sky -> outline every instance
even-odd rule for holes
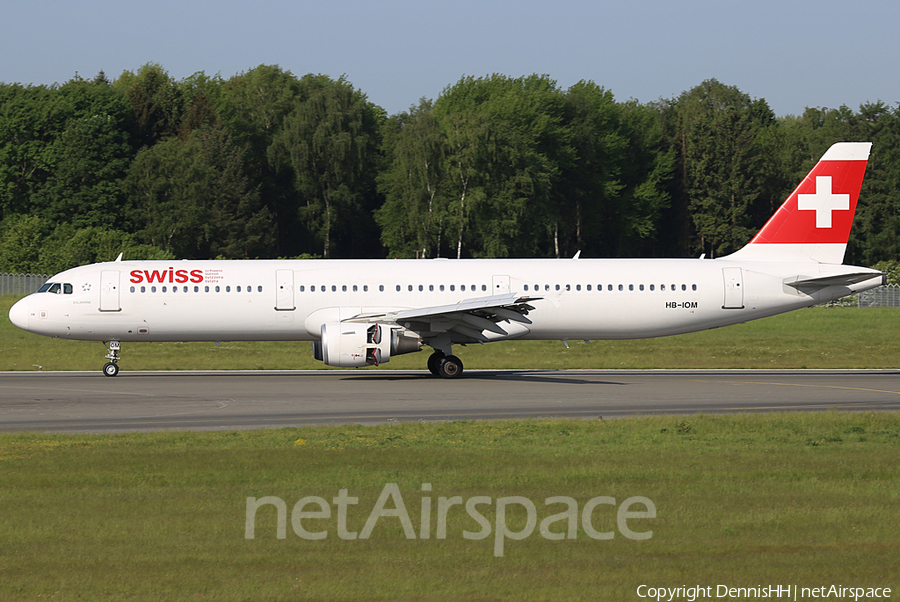
[[[111,79],[151,62],[160,64],[175,80],[200,72],[227,78],[262,64],[274,64],[298,76],[315,72],[345,78],[391,115],[406,110],[424,97],[434,99],[463,76],[547,74],[563,89],[587,79],[611,91],[619,102],[634,99],[643,103],[675,97],[712,77],[755,98],[764,98],[777,116],[801,115],[806,107],[859,108],[861,103],[882,101],[895,108],[900,101],[900,3],[895,0],[751,0],[636,0],[608,2],[593,0],[455,0],[442,2],[401,0],[240,0],[156,0],[149,2],[105,0],[5,2],[0,28],[0,82],[41,85],[66,82],[76,74],[89,79],[102,70]]]

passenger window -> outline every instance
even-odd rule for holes
[[[571,291],[571,286],[570,284],[566,284],[565,287],[566,292]]]
[[[241,291],[241,286],[237,286],[236,288],[236,292],[240,293]]]
[[[581,285],[579,284],[577,285],[576,286],[576,291],[581,291]]]
[[[560,285],[558,284],[555,285],[555,290],[558,291],[560,290]]]
[[[444,292],[445,288],[446,287],[442,284],[440,285],[439,286],[439,290],[442,292]]]
[[[455,285],[452,285],[451,283],[450,287],[450,291],[453,292],[455,291]]]
[[[409,284],[411,285],[408,285],[408,292],[412,292],[413,290],[413,285]]]
[[[379,291],[382,292],[384,291],[384,287],[383,285],[379,285]]]
[[[225,292],[227,293],[231,292],[231,288],[230,285],[227,285],[225,288]]]
[[[524,286],[524,291],[528,291],[529,289],[529,287],[526,283]]]
[[[649,284],[649,289],[650,291],[654,291],[655,289],[655,285],[651,284],[650,286]]]
[[[194,291],[195,293],[199,292],[199,286],[194,286]]]
[[[660,287],[661,292],[666,290],[666,287],[663,283]]]
[[[347,287],[346,285],[342,285],[342,292],[347,292]]]
[[[639,285],[639,290],[642,291],[644,290],[644,285],[642,284]]]
[[[133,286],[130,287],[130,292],[133,293],[136,291],[135,287]]]
[[[630,284],[629,285],[628,287],[629,291],[633,291],[634,289],[634,285]]]
[[[220,292],[220,286],[217,285],[215,288],[215,292],[218,293]]]
[[[461,285],[460,289],[461,291],[465,291],[466,290],[466,286],[465,285]]]
[[[305,287],[304,285],[300,285],[299,288],[300,293],[305,292]]]
[[[591,291],[592,289],[592,285],[589,284],[585,286],[587,291]],[[602,288],[601,286],[600,288]]]
[[[687,289],[686,285],[684,284],[683,283],[681,287],[682,291],[686,291]]]
[[[210,289],[208,285],[204,287],[205,290],[203,291],[207,293],[210,292]]]
[[[695,291],[697,290],[697,285],[695,284],[692,285],[692,290]]]
[[[487,291],[487,289],[486,285],[483,284],[482,287],[482,291]]]
[[[547,291],[551,290],[550,289],[550,285],[549,284],[545,284],[544,286],[544,290]]]
[[[155,286],[152,286],[151,289],[151,293],[156,293],[157,291]]]
[[[168,292],[167,291],[167,287],[166,286],[162,286],[161,288],[161,292],[164,293]]]
[[[141,288],[141,293],[145,293],[146,292],[146,288],[147,287],[143,286]]]
[[[624,289],[624,286],[621,284],[618,285],[618,290],[621,291],[625,290]]]
[[[358,285],[352,285],[352,291],[354,292],[358,292]]]
[[[333,293],[337,291],[337,289],[336,285],[332,285],[331,289]]]
[[[429,285],[429,291],[432,292],[434,291],[434,285]]]
[[[419,284],[418,287],[419,292],[423,292],[424,290],[424,289],[423,285]]]
[[[368,292],[368,285],[363,285],[363,292]]]

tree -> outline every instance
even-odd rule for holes
[[[554,227],[553,190],[559,179],[560,166],[569,150],[563,118],[564,98],[554,81],[545,76],[534,75],[516,79],[495,75],[489,78],[466,77],[444,91],[435,104],[435,111],[448,144],[445,160],[445,172],[455,191],[450,213],[456,217],[456,256],[462,256],[463,236],[469,241],[470,253],[475,256],[524,256],[548,253]]]
[[[135,127],[135,134],[138,147],[147,147],[175,135],[179,127],[184,109],[181,91],[176,83],[159,64],[149,63],[141,67],[136,74],[125,70],[112,87],[123,91],[132,108]]]
[[[252,181],[258,184],[261,198],[274,217],[279,238],[277,246],[279,256],[293,256],[308,248],[304,227],[299,220],[296,197],[290,172],[270,163],[269,151],[276,137],[281,132],[285,118],[301,100],[301,83],[292,73],[270,65],[260,65],[247,72],[236,75],[222,83],[221,94],[216,103],[224,128],[232,134],[235,143],[245,149],[243,170]]]
[[[682,165],[681,183],[686,205],[692,216],[697,240],[696,248],[714,257],[741,248],[760,224],[755,218],[760,212],[759,207],[768,205],[774,192],[760,173],[760,140],[765,129],[776,126],[774,116],[764,101],[752,100],[736,88],[725,86],[715,80],[708,80],[680,97],[676,106],[678,129],[677,137]]]
[[[272,254],[275,238],[275,228],[271,214],[261,205],[257,186],[252,185],[243,173],[243,149],[233,143],[229,134],[220,128],[207,128],[193,131],[187,139],[173,138],[140,152],[126,178],[125,188],[138,211],[135,224],[142,239],[181,258],[210,257],[255,257]]]
[[[379,176],[379,189],[385,197],[385,203],[374,213],[381,230],[381,239],[392,257],[435,257],[440,255],[447,210],[446,181],[443,162],[447,140],[441,133],[433,109],[433,102],[423,98],[418,105],[389,119],[384,130],[383,152],[386,158],[384,167]]]
[[[334,243],[338,229],[358,235],[364,223],[372,226],[370,196],[374,188],[374,171],[378,164],[380,114],[361,92],[357,91],[343,78],[333,81],[325,76],[308,75],[302,79],[303,99],[285,119],[282,131],[277,135],[269,152],[269,161],[291,172],[300,203],[298,210],[300,218],[319,245],[325,259],[335,255]],[[347,248],[359,243],[353,235],[344,243]]]
[[[210,241],[211,229],[206,201],[210,168],[204,159],[199,141],[193,137],[185,141],[174,137],[139,152],[129,170],[124,187],[135,209],[132,216],[133,226],[141,239],[154,246],[165,250],[180,258],[195,258]]]

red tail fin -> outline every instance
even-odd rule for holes
[[[748,245],[733,255],[745,259],[757,259],[779,261],[813,260],[822,263],[842,263],[872,143],[837,143],[830,148]]]

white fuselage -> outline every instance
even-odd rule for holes
[[[19,327],[42,335],[79,340],[125,341],[318,340],[323,324],[351,319],[358,315],[455,304],[468,299],[512,292],[531,299],[530,324],[509,324],[507,337],[485,331],[488,339],[628,339],[673,335],[739,323],[827,301],[881,284],[881,273],[864,268],[809,262],[742,261],[698,259],[310,260],[178,261],[113,262],[79,267],[60,273],[50,281],[61,284],[60,292],[35,293],[21,300],[9,314]],[[854,284],[824,287],[807,293],[786,283],[799,278],[817,278],[870,271],[873,278]]]

